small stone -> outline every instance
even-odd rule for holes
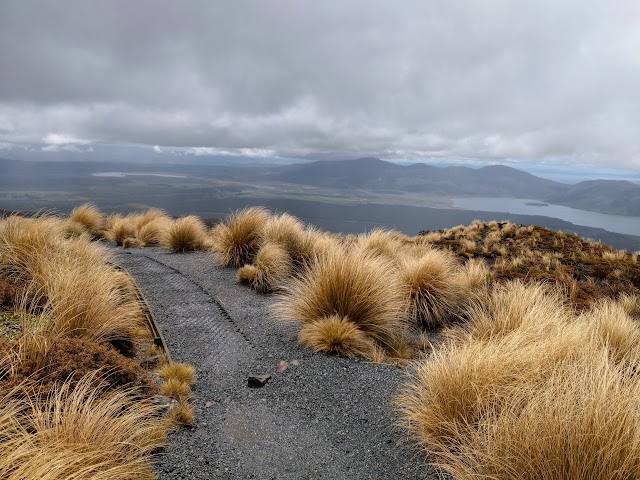
[[[297,359],[291,360],[291,365],[295,366],[299,366],[301,363],[301,361]]]
[[[284,372],[289,366],[289,365],[286,361],[282,360],[279,362],[278,363],[276,368],[279,373],[280,373]]]
[[[271,377],[271,375],[252,375],[248,377],[248,386],[251,388],[260,388],[266,385],[266,384]]]
[[[174,399],[159,394],[152,396],[152,400],[163,412],[167,412],[173,407],[179,403]]]

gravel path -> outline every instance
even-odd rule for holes
[[[172,254],[160,249],[147,248],[139,250],[113,250],[114,260],[134,277],[162,330],[174,360],[193,364],[197,372],[193,401],[196,417],[194,425],[169,435],[169,446],[156,462],[155,471],[160,479],[389,479],[438,478],[435,474],[422,464],[421,456],[402,440],[402,431],[393,425],[397,418],[390,402],[402,381],[402,370],[395,367],[315,353],[297,346],[295,331],[269,320],[269,307],[273,299],[235,283],[235,270],[215,267],[211,255],[206,253]],[[273,377],[263,389],[247,388],[247,376],[267,374]],[[278,372],[276,367],[281,360],[290,363],[286,371]]]

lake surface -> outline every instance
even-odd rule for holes
[[[182,175],[169,174],[157,173],[135,173],[113,172],[101,172],[97,173],[93,173],[90,175],[98,177],[109,177],[120,178],[128,176],[152,176],[174,178],[187,178],[186,176]]]
[[[532,215],[539,215],[561,219],[579,225],[600,228],[613,232],[635,235],[640,235],[640,217],[613,215],[598,213],[552,204],[545,204],[539,200],[511,198],[477,197],[458,197],[452,199],[454,208],[481,211],[485,211]]]

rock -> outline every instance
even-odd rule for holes
[[[178,401],[169,397],[161,395],[154,395],[152,398],[153,403],[154,403],[160,408],[163,413],[168,411],[174,406],[178,405]]]
[[[278,363],[276,368],[279,373],[280,373],[284,372],[289,366],[289,365],[286,361],[282,360],[279,362]]]
[[[248,386],[251,388],[260,388],[266,385],[266,384],[271,377],[271,375],[250,375],[248,378]]]

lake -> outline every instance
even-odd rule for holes
[[[93,173],[90,175],[97,177],[105,177],[122,178],[128,176],[151,176],[173,178],[188,178],[183,175],[170,174],[158,173],[135,173],[113,172],[100,172],[98,173]]]
[[[454,208],[471,210],[533,215],[539,215],[561,219],[579,225],[600,228],[613,232],[635,235],[640,235],[640,217],[623,216],[598,213],[552,204],[546,204],[538,200],[510,198],[482,197],[458,197],[452,199]]]

